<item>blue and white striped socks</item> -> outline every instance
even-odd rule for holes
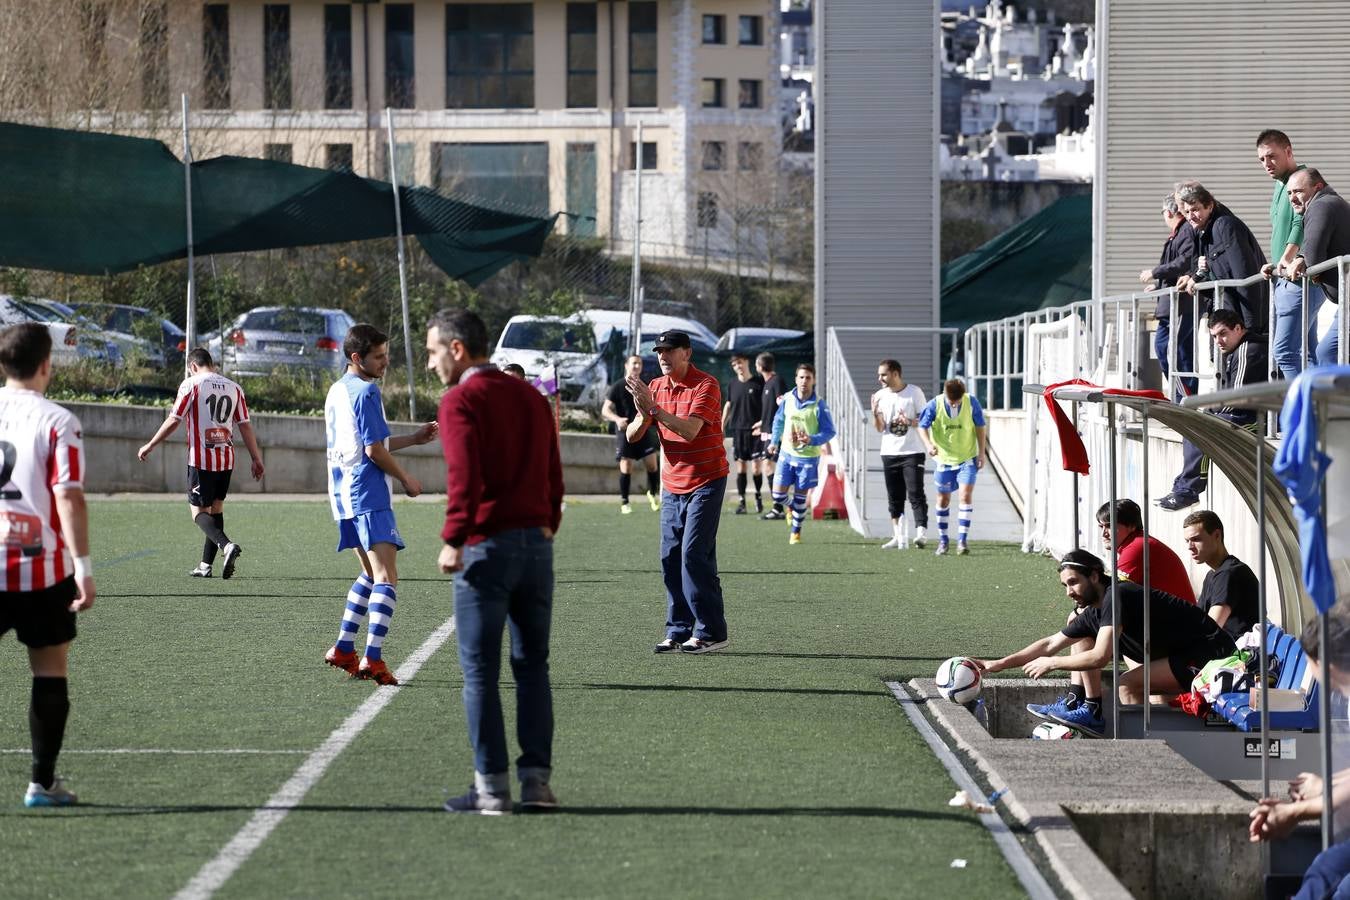
[[[958,516],[958,542],[962,544],[966,543],[971,524],[973,505],[964,503],[959,505]]]
[[[798,490],[794,490],[791,505],[791,531],[794,533],[800,533],[807,506],[808,497],[806,492]]]
[[[373,661],[381,659],[381,651],[383,640],[387,634],[396,603],[396,590],[394,585],[386,583],[378,583],[374,585],[369,609],[370,617],[365,654],[366,658]]]
[[[939,536],[939,543],[944,544],[948,543],[949,517],[950,511],[950,507],[939,507],[935,510]]]
[[[372,579],[363,572],[355,581],[349,591],[336,646],[340,652],[353,652],[355,640],[366,618],[373,585]]]

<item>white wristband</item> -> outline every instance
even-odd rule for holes
[[[74,574],[77,579],[83,579],[87,577],[92,577],[92,562],[90,556],[74,557]]]

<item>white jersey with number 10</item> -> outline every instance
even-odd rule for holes
[[[235,425],[250,421],[243,391],[238,384],[218,373],[205,372],[182,381],[171,414],[172,418],[185,421],[187,427],[188,465],[206,471],[216,472],[229,471],[234,468],[233,431]]]
[[[59,490],[81,489],[85,466],[80,422],[76,416],[36,392],[6,387],[0,389],[0,538],[5,552],[5,571],[0,590],[11,592],[33,592],[51,587],[73,575],[73,563],[62,534],[54,493]]]

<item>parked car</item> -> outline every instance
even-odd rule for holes
[[[70,364],[85,360],[121,366],[123,359],[120,349],[111,337],[91,323],[81,321],[70,308],[57,302],[38,298],[17,298],[5,296],[5,300],[10,308],[11,314],[19,316],[15,321],[35,321],[46,325],[53,338],[53,361],[58,364]],[[74,346],[73,354],[66,349]]]
[[[53,347],[52,352],[53,362],[58,365],[70,365],[79,361],[78,338],[76,326],[70,323],[52,320],[36,315],[21,305],[21,301],[7,295],[0,295],[0,326],[6,326],[28,322],[37,321],[45,325],[51,335]]]
[[[716,342],[716,351],[734,351],[751,352],[773,341],[795,339],[804,336],[805,332],[800,330],[765,327],[738,327],[727,330]]]
[[[596,340],[594,327],[581,315],[566,318],[543,316],[518,315],[511,318],[503,329],[490,361],[499,366],[514,363],[524,367],[527,380],[548,376],[556,365],[559,393],[563,402],[569,405],[600,408],[609,384],[607,367]]]
[[[341,348],[347,332],[355,323],[350,315],[339,309],[305,307],[259,307],[242,314],[219,334],[203,336],[203,343],[230,375],[265,376],[279,369],[337,376],[347,367]]]
[[[651,332],[656,333],[672,329],[684,331],[693,337],[697,336],[710,346],[717,344],[717,336],[706,326],[694,319],[665,315],[646,313],[642,319],[642,329],[644,333]],[[587,310],[580,314],[594,324],[597,344],[603,345],[608,339],[611,330],[617,330],[627,336],[630,322],[630,312],[626,310]]]
[[[85,317],[104,330],[114,335],[114,339],[135,338],[148,341],[154,349],[145,353],[148,362],[160,366],[182,366],[185,350],[186,333],[178,325],[146,308],[122,304],[81,302],[69,305],[80,315]],[[127,355],[129,347],[123,344],[123,354]]]

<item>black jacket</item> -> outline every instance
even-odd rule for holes
[[[1225,355],[1223,369],[1219,374],[1218,390],[1227,390],[1268,381],[1268,359],[1267,344],[1262,338],[1249,336],[1231,352]],[[1256,421],[1256,413],[1247,408],[1223,407],[1216,412],[1221,416],[1237,424],[1250,424]]]
[[[1183,221],[1164,243],[1159,263],[1152,271],[1156,290],[1173,286],[1181,276],[1193,272],[1196,258],[1196,233],[1189,223]],[[1158,298],[1155,314],[1156,318],[1165,319],[1170,317],[1170,303],[1166,295]],[[1179,310],[1184,321],[1190,317],[1191,304],[1188,297],[1179,298]]]
[[[1267,261],[1263,249],[1249,228],[1224,205],[1216,203],[1210,219],[1198,234],[1197,255],[1206,257],[1208,274],[1197,281],[1244,279],[1257,274]],[[1248,331],[1256,335],[1265,333],[1268,301],[1268,283],[1264,280],[1242,288],[1225,288],[1217,306],[1233,309],[1241,316]]]

